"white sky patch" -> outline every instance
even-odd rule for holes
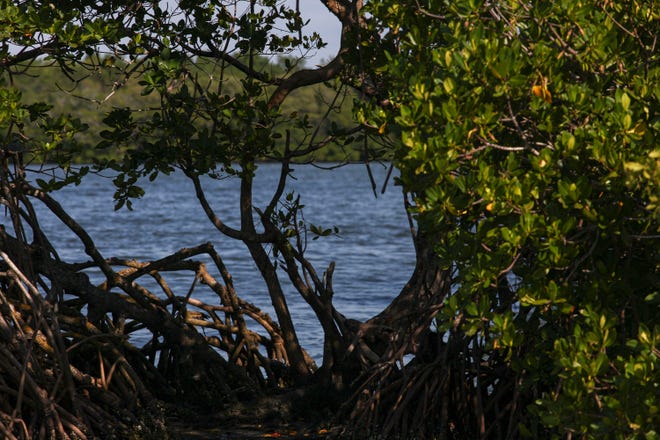
[[[341,22],[318,0],[299,0],[300,10],[304,20],[309,22],[305,28],[303,33],[310,34],[316,31],[327,45],[323,49],[306,54],[307,60],[306,65],[309,66],[331,60],[337,53],[339,49],[341,33]],[[171,7],[168,9],[175,9],[178,2],[177,0],[164,0]],[[295,8],[296,0],[287,0],[286,2],[291,8]]]
[[[333,59],[339,49],[341,33],[341,24],[337,18],[318,0],[299,0],[301,13],[305,21],[310,20],[304,30],[307,35],[316,31],[327,45],[322,49],[305,54],[307,59],[305,65],[312,66]],[[177,0],[163,0],[161,6],[168,5],[170,10],[176,9]],[[10,44],[10,53],[15,53],[21,49]],[[295,0],[286,0],[290,7],[295,7]]]
[[[329,12],[325,6],[318,0],[300,0],[300,5],[301,13],[305,19],[309,19],[308,30],[317,32],[328,45],[310,59],[310,64],[319,63],[324,60],[330,60],[335,56],[339,48],[341,28],[341,24],[337,18]],[[292,5],[296,5],[294,1],[291,1]]]

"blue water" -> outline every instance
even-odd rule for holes
[[[287,190],[301,194],[305,221],[326,228],[337,226],[340,235],[312,240],[310,234],[306,254],[321,275],[332,260],[336,263],[334,278],[335,302],[337,309],[347,317],[364,320],[380,312],[398,293],[413,271],[414,252],[400,188],[390,182],[384,195],[379,192],[387,171],[383,165],[371,165],[378,187],[378,198],[374,196],[365,166],[356,164],[328,171],[308,165],[295,166]],[[133,203],[133,212],[125,209],[114,212],[112,196],[114,191],[111,178],[94,175],[87,176],[81,185],[68,187],[53,194],[70,215],[86,229],[104,257],[133,258],[144,261],[156,260],[185,247],[191,247],[207,242],[213,243],[232,276],[238,294],[275,317],[263,282],[245,247],[240,243],[221,235],[208,220],[195,197],[192,185],[181,172],[168,176],[161,176],[154,182],[141,182],[147,194]],[[322,355],[322,333],[310,309],[291,287],[286,284],[287,299],[303,345],[316,360]],[[204,178],[203,183],[209,200],[218,215],[229,225],[238,228],[238,180],[234,178],[219,180]],[[80,241],[51,215],[38,206],[41,226],[66,262],[88,261]],[[277,183],[280,168],[275,164],[262,164],[257,171],[254,193],[255,204],[263,209],[270,199]],[[192,274],[167,273],[164,277],[177,295],[185,296],[193,280]],[[218,303],[217,298],[206,287],[198,287],[192,296],[204,302]],[[156,291],[156,285],[146,285]],[[6,216],[1,223],[8,224]]]

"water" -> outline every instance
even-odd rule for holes
[[[328,171],[309,166],[296,166],[286,191],[295,190],[301,197],[306,221],[326,228],[339,227],[339,235],[312,240],[310,235],[306,255],[314,264],[318,273],[322,274],[332,260],[337,262],[333,280],[336,308],[347,317],[364,320],[378,313],[396,296],[411,274],[414,266],[414,252],[400,189],[390,182],[385,193],[374,197],[365,166],[355,164]],[[185,247],[191,247],[207,242],[212,242],[232,275],[238,295],[275,317],[264,284],[243,244],[221,235],[208,220],[194,195],[192,184],[181,172],[168,176],[161,176],[154,182],[141,182],[147,195],[133,203],[133,212],[125,209],[114,212],[112,196],[114,189],[111,179],[93,175],[87,176],[81,185],[65,188],[54,195],[70,215],[86,229],[104,257],[134,258],[143,261],[155,260]],[[287,298],[302,344],[317,361],[322,355],[322,332],[310,308],[289,285],[285,283]],[[210,203],[227,225],[238,228],[238,179],[215,180],[207,178],[202,181]],[[39,208],[41,225],[64,261],[75,262],[88,260],[79,241],[52,216]],[[261,164],[257,172],[254,189],[255,204],[263,209],[270,199],[277,183],[280,168],[275,164]],[[165,274],[165,278],[177,295],[184,296],[191,285],[192,276],[188,274]],[[217,303],[217,299],[209,290],[197,289],[193,296],[204,302]],[[374,176],[379,185],[384,181],[387,169],[379,165],[373,165]]]

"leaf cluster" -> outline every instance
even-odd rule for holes
[[[3,24],[2,43],[2,85],[22,94],[16,98],[25,112],[11,116],[17,124],[5,127],[5,135],[20,138],[21,150],[32,153],[36,160],[64,164],[99,160],[102,167],[118,168],[117,163],[125,160],[132,167],[149,160],[174,163],[186,142],[187,160],[197,162],[202,173],[212,163],[228,164],[240,161],[238,150],[261,160],[280,159],[286,149],[295,150],[297,160],[357,160],[362,153],[342,134],[354,128],[348,108],[353,97],[337,83],[330,82],[292,91],[292,95],[278,111],[267,110],[269,99],[281,81],[303,68],[305,55],[325,44],[316,33],[303,32],[304,22],[297,9],[271,2],[240,2],[234,7],[224,2],[180,2],[175,5],[141,4],[123,1],[100,5],[84,0],[65,7],[56,3],[24,2],[18,5],[3,1],[0,10],[0,20]],[[26,120],[27,106],[33,103],[41,107],[41,114]]]
[[[657,49],[659,17],[651,2],[616,2],[566,1],[533,3],[464,1],[380,2],[371,5],[375,26],[385,30],[388,50],[374,68],[387,79],[395,112],[370,111],[373,125],[400,130],[401,143],[396,154],[403,187],[413,194],[418,224],[436,239],[437,256],[456,275],[454,291],[437,317],[439,329],[449,335],[465,335],[485,358],[500,357],[519,377],[529,416],[518,415],[517,433],[526,436],[578,434],[593,438],[652,435],[659,424],[657,397],[660,326],[657,316],[660,260],[657,253],[660,228],[658,163],[660,126],[660,62]],[[483,391],[495,399],[498,389]]]
[[[99,67],[90,70],[80,65],[66,75],[50,61],[39,61],[30,65],[21,75],[13,75],[12,87],[4,93],[20,93],[16,98],[29,105],[22,114],[16,115],[28,137],[35,140],[32,151],[41,160],[56,162],[66,153],[72,163],[92,163],[96,160],[120,159],[127,150],[136,146],[129,141],[134,138],[125,130],[114,131],[121,118],[130,116],[140,122],[145,122],[158,111],[161,103],[156,88],[168,85],[168,69],[151,71],[122,83],[122,70],[127,67],[119,60],[102,58]],[[342,95],[332,108],[332,121],[321,123],[336,94],[331,84],[296,90],[282,108],[282,113],[288,116],[278,124],[279,138],[276,154],[284,151],[284,134],[288,129],[292,134],[292,142],[303,144],[310,139],[311,129],[322,123],[316,137],[322,139],[350,128],[352,124],[349,107],[352,97]],[[359,159],[359,152],[332,144],[301,160],[335,161]],[[242,74],[234,68],[228,68],[222,78],[225,97],[213,97],[219,104],[226,103],[241,90]],[[186,67],[199,77],[203,76],[207,87],[219,70],[210,59],[195,59]],[[277,65],[264,58],[259,60],[262,69],[271,75],[284,74],[288,58],[277,59]],[[203,120],[195,122],[195,129],[208,129],[209,124]]]

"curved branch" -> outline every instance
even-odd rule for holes
[[[55,39],[39,47],[28,50],[23,50],[16,54],[9,57],[4,58],[0,60],[0,68],[4,69],[5,68],[16,65],[22,62],[35,59],[46,54],[52,54],[57,48],[66,47]]]
[[[66,212],[58,202],[43,191],[29,186],[25,185],[25,193],[30,195],[42,201],[48,208],[52,212],[73,232],[79,237],[85,248],[85,253],[90,256],[95,263],[103,272],[106,277],[111,283],[120,284],[120,277],[111,267],[105,259],[100,253],[96,247],[92,239],[82,227],[71,217]],[[134,298],[139,302],[144,298]]]
[[[218,217],[209,203],[206,197],[200,181],[199,176],[184,168],[185,175],[190,178],[193,183],[197,197],[205,213],[213,225],[223,234],[231,238],[243,241],[269,242],[270,238],[268,234],[257,234],[254,230],[250,231],[249,229],[243,228],[240,230],[235,229],[228,226]]]
[[[282,80],[277,89],[271,97],[268,103],[268,108],[275,108],[280,106],[284,101],[290,92],[298,88],[328,81],[336,77],[340,74],[346,63],[344,57],[351,49],[351,44],[350,37],[351,33],[359,29],[360,25],[359,13],[362,7],[362,0],[355,0],[351,2],[345,0],[320,0],[331,12],[341,20],[342,24],[340,48],[334,58],[324,66],[317,69],[303,69]]]
[[[270,218],[282,195],[286,184],[287,177],[292,169],[289,167],[290,159],[289,153],[290,135],[290,131],[287,129],[286,136],[286,143],[285,145],[286,151],[281,164],[281,169],[277,188],[270,202],[262,216],[262,222],[266,219]]]
[[[281,81],[278,88],[271,97],[268,103],[268,108],[275,108],[280,106],[291,92],[298,88],[328,81],[338,76],[345,64],[343,57],[348,51],[347,47],[342,47],[334,59],[324,66],[317,69],[306,69],[298,71]]]
[[[238,59],[230,55],[226,51],[218,49],[208,41],[206,43],[210,50],[197,49],[183,43],[180,45],[192,54],[198,56],[219,59],[234,67],[249,77],[268,85],[280,85],[283,79],[277,78],[271,78],[262,72],[255,70]]]

